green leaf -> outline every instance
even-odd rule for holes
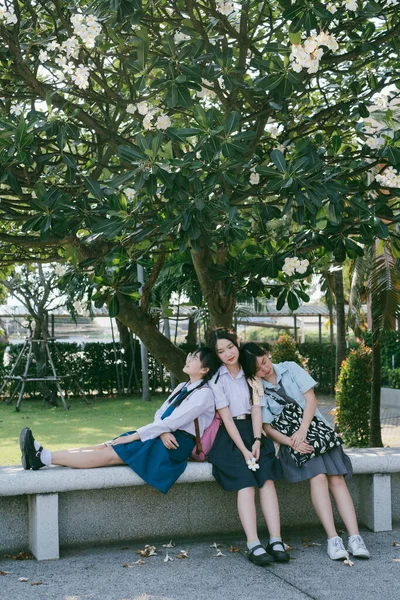
[[[287,302],[290,310],[292,311],[296,310],[299,306],[299,303],[298,298],[296,294],[289,290],[287,296]]]
[[[84,179],[85,186],[90,193],[96,198],[98,199],[102,199],[104,195],[102,190],[98,182],[89,177],[85,176],[83,176],[83,181]]]
[[[146,66],[149,50],[149,44],[148,42],[144,40],[140,40],[137,45],[138,59],[139,64],[142,70],[144,70]]]
[[[232,131],[236,131],[238,127],[240,122],[241,116],[239,112],[232,112],[228,117],[226,123],[226,132],[231,135]]]
[[[146,160],[146,155],[136,146],[121,146],[121,145],[117,147],[118,156],[124,160],[128,162],[136,163],[140,161]]]
[[[285,172],[286,168],[286,161],[281,151],[277,149],[274,149],[271,153],[270,157],[272,161],[275,165],[282,173]]]
[[[287,292],[286,288],[285,290],[284,288],[280,294],[279,294],[276,305],[277,310],[280,311],[283,307],[285,303]]]
[[[335,153],[338,153],[341,147],[342,143],[341,137],[338,135],[334,135],[331,139],[333,149]]]
[[[108,305],[108,310],[110,318],[114,318],[118,315],[119,311],[119,302],[118,298],[116,294],[114,294],[111,299]]]

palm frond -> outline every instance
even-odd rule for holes
[[[370,294],[372,301],[373,341],[375,342],[379,340],[381,335],[384,330],[390,330],[394,328],[395,320],[400,317],[400,272],[395,258],[390,251],[389,247],[385,246],[383,253],[374,260],[368,284]]]

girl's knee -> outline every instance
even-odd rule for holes
[[[319,474],[314,476],[310,478],[310,484],[313,485],[325,484],[328,480],[328,478],[326,474],[322,473]]]
[[[330,488],[333,489],[347,487],[346,484],[344,477],[341,475],[331,475],[333,476],[328,476],[328,483]]]

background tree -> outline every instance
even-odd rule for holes
[[[86,2],[6,2],[0,16],[3,132],[0,142],[1,166],[0,241],[5,249],[3,262],[62,258],[71,261],[70,283],[86,271],[91,296],[98,305],[107,303],[111,312],[141,338],[153,355],[179,376],[184,355],[157,329],[147,299],[163,268],[163,255],[188,251],[213,325],[231,325],[237,293],[245,288],[249,295],[275,297],[280,307],[286,300],[292,310],[308,298],[304,281],[310,271],[287,276],[281,271],[287,257],[307,256],[313,266],[321,247],[333,253],[337,262],[363,253],[360,243],[370,245],[376,237],[386,238],[389,232],[381,217],[391,220],[398,201],[395,188],[388,196],[375,196],[376,182],[368,182],[364,173],[383,160],[394,167],[400,163],[398,134],[377,136],[362,124],[381,89],[398,84],[400,24],[396,1],[310,3],[303,0],[249,0],[232,4],[225,0],[93,1],[88,9]],[[139,305],[136,261],[147,262],[145,300]],[[288,226],[285,237],[271,237],[271,223],[284,219]]]

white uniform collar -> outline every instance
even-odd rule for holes
[[[224,364],[220,367],[219,371],[220,375],[227,374],[228,374],[232,377],[231,372],[230,374],[229,370],[225,364]],[[244,377],[244,372],[242,368],[240,366],[240,369],[238,373],[234,378],[235,379],[240,379],[238,378]]]

